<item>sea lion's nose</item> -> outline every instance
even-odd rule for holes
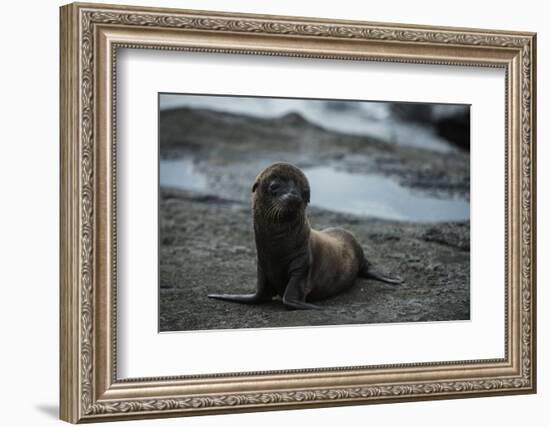
[[[288,205],[292,206],[296,206],[301,202],[301,198],[298,192],[293,190],[291,190],[284,195],[284,200]]]

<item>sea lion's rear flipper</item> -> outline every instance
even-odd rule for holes
[[[360,269],[358,275],[363,278],[372,279],[382,282],[395,285],[400,284],[404,282],[400,277],[392,277],[372,270],[366,258],[363,265]]]
[[[363,277],[372,279],[386,283],[393,284],[402,284],[403,280],[399,277],[392,277],[388,276],[372,271],[368,271],[366,275],[361,277]]]

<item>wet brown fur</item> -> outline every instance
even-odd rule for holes
[[[210,297],[229,301],[245,303],[257,303],[269,300],[275,295],[279,295],[287,307],[298,309],[319,308],[308,302],[328,298],[348,289],[354,284],[357,276],[372,277],[391,283],[398,283],[400,279],[394,279],[376,275],[370,275],[362,247],[348,230],[337,228],[329,228],[319,231],[312,229],[305,211],[310,198],[310,188],[307,178],[301,170],[291,164],[283,163],[275,163],[265,169],[256,177],[252,190],[252,205],[257,256],[258,279],[256,293],[247,295],[210,295]]]

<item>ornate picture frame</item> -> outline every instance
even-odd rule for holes
[[[536,392],[536,115],[536,34],[530,33],[329,20],[76,3],[61,7],[60,118],[61,157],[60,282],[60,418],[71,423],[297,408],[528,393]],[[370,366],[346,366],[331,368],[170,377],[117,379],[116,290],[117,249],[116,220],[116,64],[118,48],[149,49],[348,60],[491,67],[503,68],[506,74],[505,103],[505,239],[505,326],[504,358],[499,359]]]

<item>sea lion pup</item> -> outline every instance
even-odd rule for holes
[[[365,257],[361,246],[349,231],[339,228],[330,228],[318,231],[311,228],[305,211],[310,199],[310,188],[307,178],[301,170],[291,164],[283,163],[275,163],[263,170],[257,177],[252,188],[252,203],[255,239],[257,251],[257,285],[256,292],[251,294],[210,294],[208,297],[232,302],[253,304],[269,301],[276,295],[280,296],[284,305],[292,309],[315,309],[319,307],[308,302],[330,297],[350,288],[358,277],[370,278],[393,284],[400,284],[402,279],[389,277],[371,271],[369,263]]]

